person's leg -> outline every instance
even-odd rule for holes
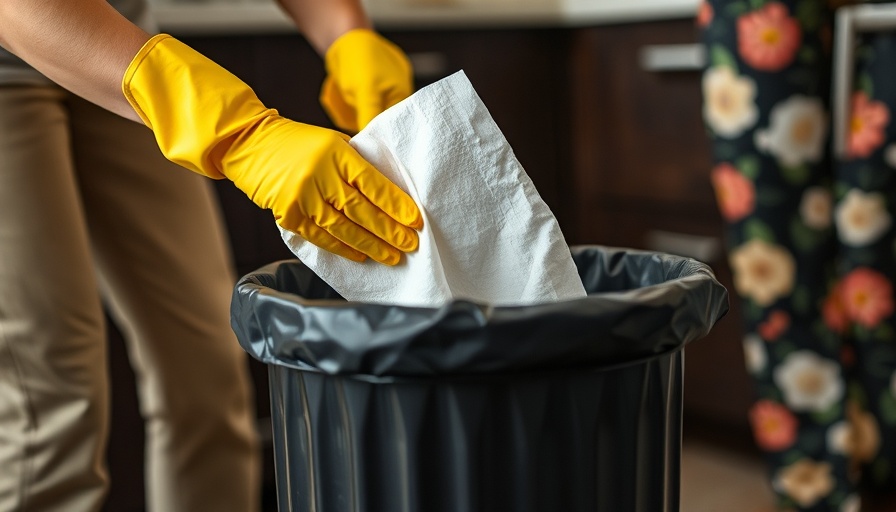
[[[90,255],[88,239],[71,160],[67,113],[61,104],[63,91],[48,87],[0,87],[0,510],[77,512],[99,510],[107,488],[105,461],[108,409],[104,320]]]
[[[71,98],[73,149],[102,288],[110,311],[128,341],[129,354],[137,375],[141,411],[146,421],[148,469],[147,478],[149,509],[156,512],[251,511],[259,507],[260,463],[246,354],[241,350],[230,327],[229,307],[234,277],[222,223],[208,181],[163,159],[148,128],[113,115],[77,98]]]
[[[836,246],[831,215],[832,170],[827,148],[829,129],[830,48],[831,14],[823,1],[748,2],[727,0],[711,0],[703,9],[702,20],[710,63],[703,80],[705,117],[717,166],[711,171],[721,210],[728,223],[727,241],[737,294],[743,302],[746,362],[757,383],[758,400],[749,413],[758,446],[767,454],[772,484],[782,509],[836,511],[859,500],[849,474],[848,456],[830,449],[827,439],[830,428],[845,420],[847,385],[841,362],[842,339],[824,322],[823,304],[834,269]]]
[[[896,64],[896,37],[891,33],[870,33],[862,37],[855,51],[857,65],[852,96],[852,117],[846,158],[837,162],[837,199],[835,215],[843,258],[839,278],[828,301],[840,304],[845,327],[856,341],[853,371],[858,384],[850,389],[849,422],[834,428],[843,441],[839,447],[851,455],[862,468],[863,485],[875,491],[874,501],[888,500],[890,512],[896,508],[896,317],[893,288],[896,277],[896,233],[892,224],[896,210],[896,75],[892,72]]]

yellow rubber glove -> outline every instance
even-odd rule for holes
[[[414,251],[419,243],[415,228],[422,228],[422,216],[412,199],[367,162],[347,143],[348,137],[338,132],[295,122],[279,116],[276,110],[266,108],[248,86],[232,74],[171,36],[161,34],[150,39],[133,59],[122,81],[123,92],[144,123],[153,130],[159,146],[167,158],[193,171],[216,179],[229,178],[259,206],[272,210],[278,223],[322,248],[356,261],[364,261],[365,255],[392,266],[400,261],[401,251]]]
[[[357,132],[364,128],[373,118],[388,108],[409,96],[413,91],[413,76],[410,62],[401,49],[373,31],[366,29],[354,29],[340,36],[325,52],[325,62],[327,73],[320,96],[320,101],[328,115],[339,128],[351,132]]]

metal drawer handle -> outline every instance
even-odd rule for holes
[[[639,56],[642,69],[649,72],[673,72],[702,70],[706,63],[706,53],[704,45],[697,43],[690,44],[679,44],[647,45],[641,48]]]
[[[444,53],[438,52],[414,52],[407,55],[413,67],[415,76],[419,78],[441,78],[447,75],[448,65],[448,58]]]

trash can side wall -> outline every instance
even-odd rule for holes
[[[680,445],[682,352],[678,351],[650,361],[613,370],[556,372],[513,376],[377,381],[298,370],[276,365],[269,366],[280,511],[297,512],[368,512],[372,511],[445,512],[511,510],[522,512],[585,511],[657,512],[678,510],[678,465]]]

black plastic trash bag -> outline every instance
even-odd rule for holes
[[[459,300],[435,309],[347,302],[298,260],[273,263],[239,280],[232,302],[232,325],[245,351],[269,365],[279,510],[295,512],[382,512],[563,511],[650,512],[678,510],[683,345],[701,337],[727,312],[727,293],[706,265],[689,259],[661,254],[593,246],[572,249],[588,298],[526,307],[493,307]]]

